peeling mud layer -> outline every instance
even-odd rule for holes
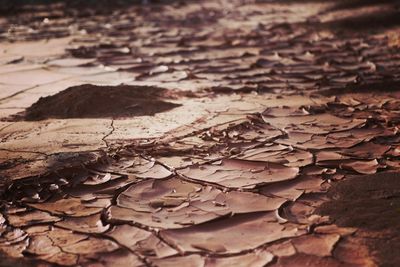
[[[161,98],[168,94],[167,90],[162,88],[146,86],[130,86],[126,85],[114,86],[99,86],[86,84],[83,85],[71,87],[52,96],[41,98],[25,111],[24,118],[29,121],[36,121],[51,118],[58,118],[62,119],[73,118],[93,118],[116,117],[124,117],[153,115],[157,113],[166,111],[181,105],[161,100]]]
[[[296,266],[353,267],[400,266],[400,261],[395,254],[398,242],[398,174],[400,170],[400,34],[386,32],[390,26],[395,30],[397,20],[386,20],[399,6],[398,1],[314,1],[203,0],[199,1],[170,1],[165,5],[149,0],[147,4],[108,9],[106,13],[84,8],[76,13],[66,5],[31,5],[22,13],[0,19],[0,119],[0,160],[0,254],[13,264],[14,258],[24,266],[143,267],[192,266],[197,267],[291,267]],[[382,19],[378,29],[367,23],[354,24],[364,18]],[[21,114],[19,120],[7,121],[13,114]]]
[[[368,232],[373,232],[374,236],[370,234],[372,238],[367,243],[377,258],[380,266],[398,266],[400,259],[400,173],[385,172],[372,175],[362,176],[351,178],[337,184],[331,188],[328,195],[333,199],[323,204],[318,210],[318,213],[329,216],[337,225],[345,227],[354,227],[363,229]]]

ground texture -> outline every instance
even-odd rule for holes
[[[400,30],[399,4],[394,1],[287,1],[221,0],[217,1],[171,1],[107,4],[103,1],[88,4],[67,2],[23,5],[0,3],[0,134],[0,266],[323,266],[399,266],[400,172]]]

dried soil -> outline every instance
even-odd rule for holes
[[[0,250],[6,257],[36,261],[25,266],[267,266],[370,266],[376,253],[384,266],[399,265],[395,253],[398,232],[396,228],[397,192],[391,180],[387,185],[379,176],[367,176],[351,187],[344,183],[343,195],[332,191],[331,217],[339,224],[359,226],[348,229],[329,224],[324,217],[315,215],[315,208],[327,201],[326,192],[334,182],[350,179],[357,174],[371,174],[384,170],[400,170],[399,53],[397,35],[375,34],[380,25],[365,22],[365,18],[372,17],[386,27],[397,25],[398,21],[391,19],[392,9],[386,7],[370,9],[364,1],[349,0],[338,7],[321,1],[285,4],[281,1],[174,1],[174,5],[155,5],[149,0],[147,4],[115,9],[96,4],[100,10],[91,9],[91,1],[73,0],[86,3],[76,12],[69,0],[65,5],[30,5],[23,13],[5,18],[0,40],[8,41],[0,55],[0,85],[6,89],[0,93],[2,118],[21,111],[33,103],[32,97],[51,92],[55,96],[43,98],[21,115],[19,119],[83,118],[139,116],[168,110],[174,99],[185,106],[160,116],[109,121],[105,120],[64,120],[37,122],[1,122],[0,176],[8,178],[0,181]],[[79,82],[119,84],[127,80],[153,87],[133,86],[104,87],[85,85],[56,93]],[[364,245],[368,240],[374,240],[369,251]],[[178,96],[199,97],[193,102]],[[93,157],[86,152],[99,150]],[[107,66],[100,74],[98,66]],[[376,180],[381,187],[374,191]]]
[[[114,117],[126,117],[152,115],[172,109],[181,105],[179,104],[163,101],[161,98],[168,94],[168,90],[156,87],[140,86],[129,86],[125,85],[115,86],[98,86],[86,84],[83,85],[71,87],[54,95],[46,97],[40,99],[25,111],[24,118],[29,121],[36,121],[51,118],[58,118],[62,119],[71,118],[91,118]]]
[[[400,256],[398,253],[400,249],[400,173],[383,172],[377,174],[357,177],[348,179],[339,183],[332,187],[329,193],[332,199],[331,201],[323,204],[318,211],[323,215],[329,215],[332,220],[337,224],[341,226],[354,227],[375,233],[375,238],[370,239],[369,244],[372,251],[377,252],[377,256],[379,260],[379,266],[397,266],[400,261]]]

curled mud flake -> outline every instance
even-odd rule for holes
[[[391,147],[392,146],[386,145],[377,144],[370,142],[366,143],[364,143],[342,151],[341,154],[353,157],[353,158],[362,159],[372,159],[381,158]]]
[[[272,162],[282,164],[289,167],[303,167],[312,164],[313,160],[313,157],[312,153],[303,150],[297,149],[293,149],[292,147],[288,147],[281,145],[278,145],[270,147],[263,147],[252,149],[246,151],[240,156],[237,158],[248,160],[259,161]],[[276,147],[277,150],[274,150],[273,147]]]
[[[265,197],[265,196],[249,192],[230,191],[226,193],[220,193],[216,198],[217,203],[213,202],[215,206],[218,202],[219,203],[224,205],[231,210],[233,214],[248,213],[254,212],[271,211],[278,209],[287,200],[273,197]]]
[[[66,198],[40,203],[28,204],[32,207],[41,210],[49,212],[53,214],[61,215],[65,215],[75,217],[87,216],[95,214],[101,212],[105,208],[111,205],[111,199],[106,199],[98,198],[87,200],[87,201],[83,199],[71,197],[66,197]]]
[[[316,164],[319,166],[334,168],[342,168],[340,169],[355,171],[362,174],[371,174],[376,173],[377,169],[381,166],[375,158],[372,160],[355,160],[351,155],[347,156],[347,154],[340,151],[322,151],[316,153]],[[368,155],[365,154],[366,159],[370,158],[374,153],[375,152],[368,152]],[[360,151],[360,155],[362,155],[363,151]],[[378,150],[375,153],[380,154]]]
[[[178,251],[173,248],[167,244],[155,235],[153,234],[148,238],[144,240],[143,240],[138,243],[139,249],[137,249],[137,253],[147,257],[151,257],[164,258],[176,255],[178,254]]]
[[[182,170],[179,170],[178,173],[191,179],[213,183],[232,188],[254,188],[261,185],[284,181],[293,179],[297,176],[299,169],[296,167],[287,167],[283,165],[274,163],[241,160],[235,159],[224,159],[221,161],[216,163],[190,167]]]
[[[305,141],[304,142],[296,139],[291,139],[290,135],[288,139],[281,139],[277,140],[278,143],[287,145],[297,147],[304,150],[311,150],[332,148],[336,147],[336,143],[329,142],[327,141],[327,137],[322,135],[318,135],[306,134],[309,135],[309,140]]]
[[[97,198],[111,198],[122,188],[128,185],[133,183],[138,182],[139,178],[133,175],[128,175],[126,176],[121,176],[120,178],[104,183],[97,185],[80,185],[70,188],[64,189],[65,193],[73,197],[81,199],[87,201],[95,200]]]
[[[300,145],[307,142],[311,141],[314,136],[314,134],[310,133],[306,133],[294,131],[289,131],[291,130],[287,131],[286,130],[287,136],[278,140],[279,145],[280,144],[293,145]]]
[[[380,166],[380,165],[376,159],[368,161],[358,161],[352,160],[344,163],[339,166],[343,169],[351,170],[357,172],[361,174],[373,174],[377,172],[377,170]]]
[[[287,256],[291,256],[297,253],[295,248],[291,242],[289,241],[285,241],[275,244],[271,245],[266,248],[266,250],[270,252],[275,256],[280,257]]]
[[[92,156],[81,155],[78,152],[75,156],[71,155],[64,155],[66,159],[59,161],[53,162],[53,165],[44,167],[41,171],[40,175],[17,180],[10,185],[6,193],[6,197],[13,200],[22,200],[23,202],[34,203],[40,203],[48,201],[53,196],[63,191],[67,191],[71,188],[81,185],[93,175],[100,175],[89,170],[84,166],[95,164],[100,160],[94,152]],[[118,179],[120,176],[111,176],[110,179]],[[72,162],[67,162],[69,158]],[[50,164],[50,160],[45,164]]]
[[[177,254],[178,252],[162,241],[152,233],[130,225],[117,225],[110,231],[105,234],[112,238],[119,244],[123,245],[131,250],[141,254],[145,256],[163,258],[172,256]]]
[[[49,166],[51,166],[50,170],[54,172],[57,171],[57,172],[61,171],[60,175],[68,176],[65,173],[73,173],[74,168],[81,168],[82,172],[86,170],[81,166],[90,166],[107,160],[107,155],[103,152],[74,152],[76,153],[68,152],[64,153],[56,153],[58,154],[48,156],[48,162]]]
[[[197,201],[212,201],[220,191],[215,189],[207,192],[202,192],[202,186],[182,181],[176,178],[172,178],[167,180],[150,180],[132,186],[118,196],[117,202],[117,206],[130,210],[120,218],[120,209],[112,207],[109,211],[113,220],[126,220],[138,222],[147,226],[167,228],[180,228],[186,225],[201,223],[230,213],[230,211],[220,207],[215,207],[215,210],[208,211],[200,209],[189,203]]]
[[[271,155],[272,156],[289,150],[289,148],[290,147],[279,144],[268,143],[270,144],[266,144],[261,147],[250,149],[244,152],[242,157],[245,158],[257,157],[260,156],[260,158],[266,158]]]
[[[180,228],[190,225],[202,223],[224,216],[234,213],[247,213],[265,211],[273,211],[280,207],[286,200],[278,198],[272,198],[248,192],[223,192],[210,186],[204,186],[180,180],[176,178],[172,178],[167,180],[160,180],[146,181],[132,186],[122,193],[117,199],[117,206],[110,209],[109,212],[111,220],[116,220],[137,222],[148,226],[164,228]],[[122,213],[125,208],[127,213]]]
[[[400,145],[395,145],[391,146],[390,150],[389,150],[384,154],[392,157],[399,157],[400,155]]]
[[[133,175],[139,178],[146,178],[159,179],[166,178],[172,174],[168,169],[152,160],[148,160],[138,156],[135,156],[130,158],[126,157],[121,157],[120,159],[111,161],[109,164],[107,164],[96,166],[96,169],[100,170],[103,172],[117,172],[123,175]]]
[[[68,252],[64,251],[64,247],[74,245],[82,241],[87,240],[88,236],[83,234],[79,234],[69,230],[66,230],[55,227],[53,227],[50,231],[37,234],[40,235],[44,235],[51,239],[52,241],[53,246],[60,248],[63,252],[67,253]],[[73,254],[77,254],[75,253],[70,253]]]
[[[349,94],[345,94],[347,95],[342,95],[336,96],[334,101],[326,103],[331,106],[343,105],[353,107],[363,104],[363,102],[359,100],[358,101],[356,96]]]
[[[365,120],[353,119],[343,119],[327,113],[322,114],[303,116],[276,117],[267,117],[263,116],[264,121],[279,129],[282,129],[286,131],[290,131],[306,133],[315,134],[327,134],[333,132],[338,132],[352,129],[358,127],[360,127],[365,124]]]
[[[243,123],[240,125],[221,131],[227,135],[229,141],[232,142],[235,140],[243,140],[250,141],[265,142],[276,138],[282,135],[281,131],[267,124],[262,124],[258,122],[250,124],[248,123]]]
[[[61,218],[52,215],[47,212],[36,210],[32,210],[34,211],[28,211],[20,213],[12,214],[7,215],[7,217],[9,224],[15,227],[29,226],[32,225],[46,223],[53,223],[61,220]]]
[[[166,178],[172,175],[172,172],[167,169],[163,166],[159,164],[154,164],[150,169],[145,172],[139,173],[138,172],[137,177],[141,178],[145,178],[160,179]]]
[[[400,161],[395,159],[396,160],[392,160],[388,159],[384,161],[385,164],[392,169],[398,170],[399,168],[400,170]]]
[[[317,226],[314,230],[315,233],[320,234],[339,234],[340,236],[344,236],[351,235],[357,231],[357,229],[356,228],[346,227],[338,227],[337,225],[331,224],[329,225],[325,225]]]
[[[187,167],[192,165],[199,164],[203,164],[207,161],[203,158],[198,158],[198,156],[156,156],[157,161],[161,162],[164,165],[169,167],[170,168],[175,169],[179,169]]]
[[[322,167],[336,169],[334,168],[338,168],[343,164],[352,160],[347,156],[345,156],[337,152],[333,151],[322,151],[316,153],[315,156],[316,165]]]
[[[364,142],[368,142],[372,139],[379,136],[390,136],[394,133],[386,131],[381,128],[353,128],[352,130],[332,133],[325,135],[313,135],[311,140],[300,144],[302,147],[310,149],[317,149],[319,150],[332,148],[343,149],[349,149]],[[353,150],[349,150],[350,152]]]
[[[118,243],[123,245],[132,249],[136,247],[138,242],[143,240],[151,236],[153,234],[150,232],[146,231],[134,226],[128,225],[118,225],[114,227],[110,230],[110,231],[106,233],[106,235],[111,237],[117,241]]]
[[[337,171],[334,169],[325,168],[313,165],[312,166],[308,166],[302,169],[302,173],[305,175],[313,176],[318,175],[323,175],[321,174],[328,173],[333,174]]]
[[[29,244],[29,238],[26,232],[18,228],[13,228],[9,227],[1,234],[0,239],[0,253],[9,257],[15,258],[19,258],[23,257],[23,253]]]
[[[198,157],[202,154],[207,155],[207,158],[217,158],[223,156],[228,156],[233,154],[237,154],[244,150],[258,145],[258,144],[272,140],[282,135],[282,132],[269,125],[259,122],[259,118],[256,117],[251,120],[248,119],[238,124],[227,124],[215,125],[210,129],[201,133],[197,136],[190,136],[178,141],[171,146],[170,152],[191,152],[194,157]]]
[[[299,253],[305,253],[303,254],[313,255],[321,257],[327,257],[332,256],[332,252],[335,246],[340,239],[340,235],[336,234],[327,234],[325,235],[307,235],[296,238],[291,241],[294,246]]]
[[[169,71],[169,67],[165,65],[161,65],[159,66],[158,66],[150,70],[149,75],[152,75],[162,73]]]
[[[262,116],[267,117],[280,117],[299,116],[303,116],[310,115],[310,114],[307,110],[302,107],[297,108],[295,107],[289,107],[284,106],[280,107],[268,108],[263,112],[262,111]]]
[[[297,149],[287,153],[281,155],[282,160],[283,158],[288,162],[284,164],[285,166],[294,167],[304,167],[309,165],[313,163],[313,154],[307,151]]]
[[[24,239],[18,242],[12,243],[0,244],[0,252],[2,256],[1,257],[6,256],[8,257],[21,259],[22,258],[24,257],[24,252],[28,246],[29,244],[29,239],[27,238]],[[2,260],[4,259],[0,258]]]
[[[302,175],[291,181],[284,182],[268,185],[261,187],[259,192],[264,195],[269,196],[273,196],[283,198],[292,201],[296,201],[299,197],[305,193],[314,193],[323,192],[322,184],[324,183],[324,180],[317,176],[306,175]]]
[[[335,151],[320,151],[315,154],[316,159],[316,163],[319,165],[329,165],[329,162],[332,161],[339,161],[349,159],[349,157],[341,155],[339,152]],[[325,163],[326,162],[328,163]]]
[[[33,235],[42,233],[50,231],[52,226],[50,225],[34,225],[36,226],[31,226],[25,229],[25,232],[29,235]]]
[[[4,245],[10,244],[17,243],[27,238],[27,233],[19,228],[10,228],[12,229],[7,229],[2,235],[0,241],[1,244]]]
[[[124,208],[116,206],[112,206],[107,212],[108,219],[107,220],[111,223],[125,222],[140,223],[149,226],[159,228],[171,228],[169,229],[180,228],[212,220],[221,216],[221,215],[208,212],[197,209],[189,208],[194,210],[188,214],[185,209],[181,209],[176,212],[172,210],[164,212],[159,215],[158,213],[151,213],[149,214],[144,212],[136,211],[132,209]]]
[[[122,85],[118,86],[99,86],[87,84],[69,88],[54,95],[42,98],[27,109],[24,116],[26,120],[34,121],[52,118],[93,118],[116,117],[124,117],[153,115],[160,112],[164,112],[181,105],[164,101],[161,99],[167,90],[155,87]]]
[[[338,144],[346,143],[351,142],[354,144],[345,148],[349,148],[364,141],[364,142],[368,142],[377,137],[389,137],[394,135],[395,133],[394,131],[383,127],[364,127],[360,128],[355,128],[347,131],[332,133],[328,134],[328,139],[330,142],[334,142]],[[351,139],[347,142],[346,139]]]
[[[274,257],[270,252],[263,250],[256,250],[256,251],[242,255],[230,257],[219,257],[221,258],[214,257],[210,257],[206,258],[206,262],[204,266],[209,267],[231,267],[229,266],[245,267],[249,266],[256,267],[261,267],[265,266],[273,261]]]
[[[237,215],[233,217],[186,228],[173,230],[162,230],[160,233],[164,240],[176,246],[184,252],[204,251],[219,254],[234,253],[238,253],[246,250],[253,249],[264,244],[286,238],[301,235],[302,231],[297,229],[296,227],[284,226],[278,223],[272,213],[260,213],[254,214]],[[246,236],[245,240],[242,236]],[[256,231],[253,229],[259,229]]]
[[[283,218],[290,222],[298,224],[309,225],[317,223],[324,223],[328,221],[328,218],[318,215],[313,215],[317,207],[310,206],[307,202],[302,200],[303,197],[308,195],[301,196],[301,198],[294,202],[289,203],[285,205],[279,210],[280,214],[279,215]]]
[[[30,240],[29,245],[25,252],[40,257],[46,256],[45,257],[51,256],[61,251],[59,247],[55,246],[52,241],[48,236],[44,235],[36,235],[30,238]]]
[[[56,228],[52,228],[45,231],[37,231],[40,229],[34,229],[32,227],[28,229],[30,234],[30,241],[28,247],[24,253],[28,253],[35,256],[36,259],[40,259],[51,263],[63,265],[68,266],[76,265],[78,260],[78,255],[73,253],[68,253],[63,251],[63,247],[75,244],[87,238],[87,236],[73,233],[74,232]]]
[[[64,216],[62,221],[55,223],[55,227],[56,226],[74,231],[78,232],[87,233],[103,233],[108,230],[109,226],[107,223],[107,225],[103,225],[103,223],[101,219],[101,213],[91,215],[87,216],[74,217],[70,217]]]
[[[6,226],[6,220],[3,214],[1,212],[0,215],[0,236],[1,234],[4,230],[4,229]]]
[[[93,185],[102,184],[115,179],[120,178],[120,176],[116,175],[112,175],[109,173],[104,174],[98,173],[92,173],[83,183],[83,184],[88,185]]]

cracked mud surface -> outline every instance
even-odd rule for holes
[[[400,110],[399,39],[397,14],[399,7],[395,1],[384,1],[378,4],[367,1],[339,1],[330,3],[315,1],[189,1],[175,2],[167,4],[130,5],[103,11],[63,7],[63,3],[25,6],[14,15],[0,18],[0,47],[0,266],[224,266],[396,266],[400,261],[395,253],[398,231],[398,174],[400,167]]]

